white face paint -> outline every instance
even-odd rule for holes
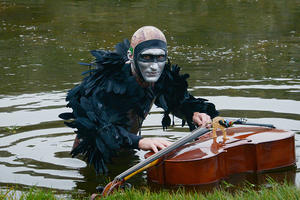
[[[140,54],[140,55],[137,61],[140,71],[143,77],[146,82],[156,82],[159,78],[161,75],[165,65],[166,61],[166,54],[164,50],[160,49],[149,49],[144,51]]]

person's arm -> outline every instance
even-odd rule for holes
[[[200,98],[196,98],[187,92],[188,94],[184,95],[187,97],[175,112],[180,112],[185,118],[191,129],[194,129],[196,124],[196,126],[205,127],[210,127],[211,125],[211,121],[214,117],[218,116],[219,112],[216,109],[214,104],[205,99]]]
[[[190,75],[185,74],[181,75],[179,72],[180,68],[174,65],[171,67],[169,63],[168,63],[164,72],[164,76],[158,84],[157,87],[161,92],[155,103],[158,106],[164,109],[165,113],[162,122],[163,127],[169,126],[171,121],[168,115],[171,113],[180,118],[183,119],[183,125],[186,121],[191,130],[195,129],[195,125],[200,126],[207,127],[211,121],[214,117],[218,116],[218,112],[216,109],[214,104],[209,102],[205,99],[193,97],[187,90],[188,84],[186,80]]]

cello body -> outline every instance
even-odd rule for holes
[[[227,128],[227,139],[223,140],[221,131],[217,131],[218,137],[212,138],[212,131],[198,138],[198,140],[183,146],[171,152],[165,156],[162,162],[147,170],[147,177],[149,182],[165,185],[195,185],[210,184],[221,180],[235,174],[250,172],[257,173],[295,165],[296,161],[295,154],[294,133],[282,130],[262,127],[236,127],[232,128]],[[152,153],[146,153],[145,158],[149,157]]]

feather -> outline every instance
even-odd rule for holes
[[[71,108],[72,106],[74,116],[76,117],[81,116],[85,116],[86,114],[85,115],[85,110],[81,107],[77,99],[76,98],[71,98],[73,99],[70,99],[69,103]]]
[[[121,85],[120,84],[119,93],[120,95],[124,94],[126,91],[127,85],[125,84]]]
[[[132,145],[132,140],[129,135],[129,134],[133,134],[131,133],[129,133],[126,129],[121,126],[117,126],[117,127],[119,131],[118,131],[120,135],[124,138],[126,138],[129,145]]]
[[[112,91],[113,85],[112,81],[110,80],[107,81],[106,92],[108,93]]]
[[[62,119],[67,120],[74,119],[74,117],[73,113],[62,113],[58,116]]]
[[[108,151],[106,146],[103,142],[101,138],[102,137],[97,137],[96,139],[96,143],[98,151],[102,153],[101,154],[105,161],[108,162],[111,160],[110,157],[110,153]]]
[[[92,73],[96,71],[95,69],[90,69],[92,70],[88,70],[81,73],[81,75],[91,74]]]
[[[95,141],[96,141],[96,145],[98,150],[99,150],[99,153],[100,151],[102,155],[106,153],[104,152],[106,148],[104,144],[101,139],[101,137],[97,137]]]
[[[91,164],[95,163],[95,159],[94,158],[97,152],[96,150],[94,151],[92,151],[90,155],[89,155],[87,160],[88,160],[89,165],[93,165]]]
[[[66,101],[68,101],[75,96],[78,95],[79,90],[80,92],[81,86],[82,85],[77,85],[79,86],[75,86],[73,89],[69,90],[67,96]]]
[[[113,136],[117,134],[118,134],[116,129],[115,129],[110,126],[110,128],[106,127],[102,129],[101,133],[101,137],[104,142],[108,148],[112,150],[113,149],[119,149],[120,147],[116,141],[116,140]]]
[[[104,174],[107,174],[108,170],[108,169],[105,164],[102,158],[100,161],[101,162],[102,170]]]
[[[168,112],[167,114],[165,111],[164,116],[162,120],[162,122],[163,130],[167,130],[167,127],[171,125],[171,120],[168,114]]]
[[[78,128],[80,127],[84,129],[90,130],[94,130],[92,129],[96,130],[96,127],[94,123],[93,123],[87,118],[82,117],[78,117],[76,120],[76,123],[79,127]]]
[[[168,110],[168,108],[167,103],[164,97],[164,95],[160,95],[157,102],[155,103],[159,105],[160,108],[161,106],[164,110]]]
[[[186,122],[183,118],[182,121],[181,127],[182,126],[183,128]]]
[[[80,154],[85,154],[85,153],[87,150],[88,145],[89,147],[88,142],[89,141],[84,140],[82,141],[81,141],[77,147],[73,149],[70,153],[72,156],[73,157],[74,157]]]
[[[90,120],[94,123],[97,123],[97,119],[98,121],[96,114],[94,112],[90,111],[89,111],[85,114],[87,114],[87,116],[89,119]]]
[[[130,43],[128,39],[124,39],[124,41],[120,43],[118,43],[115,47],[117,54],[119,54],[121,57],[123,61],[124,62],[128,61],[127,52],[130,46]]]
[[[76,124],[73,120],[72,122],[64,122],[65,125],[71,128],[77,128]]]
[[[87,63],[79,62],[78,64],[86,66],[92,66],[92,64],[91,63]]]
[[[105,51],[99,50],[91,50],[90,53],[96,58],[96,62],[101,62],[105,53]]]
[[[121,88],[120,84],[116,83],[115,82],[113,89],[114,93],[116,94],[120,93],[120,88]]]
[[[83,97],[80,98],[80,105],[83,110],[88,111],[92,111],[93,109],[93,108],[90,102],[87,98],[83,96]]]

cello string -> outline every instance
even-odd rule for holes
[[[133,166],[127,170],[115,177],[116,180],[123,180],[125,177],[139,169],[156,160],[162,156],[174,150],[184,144],[206,133],[210,131],[209,129],[203,128],[199,128],[195,130],[190,134],[178,140],[168,147],[167,147],[152,155],[145,160]]]

